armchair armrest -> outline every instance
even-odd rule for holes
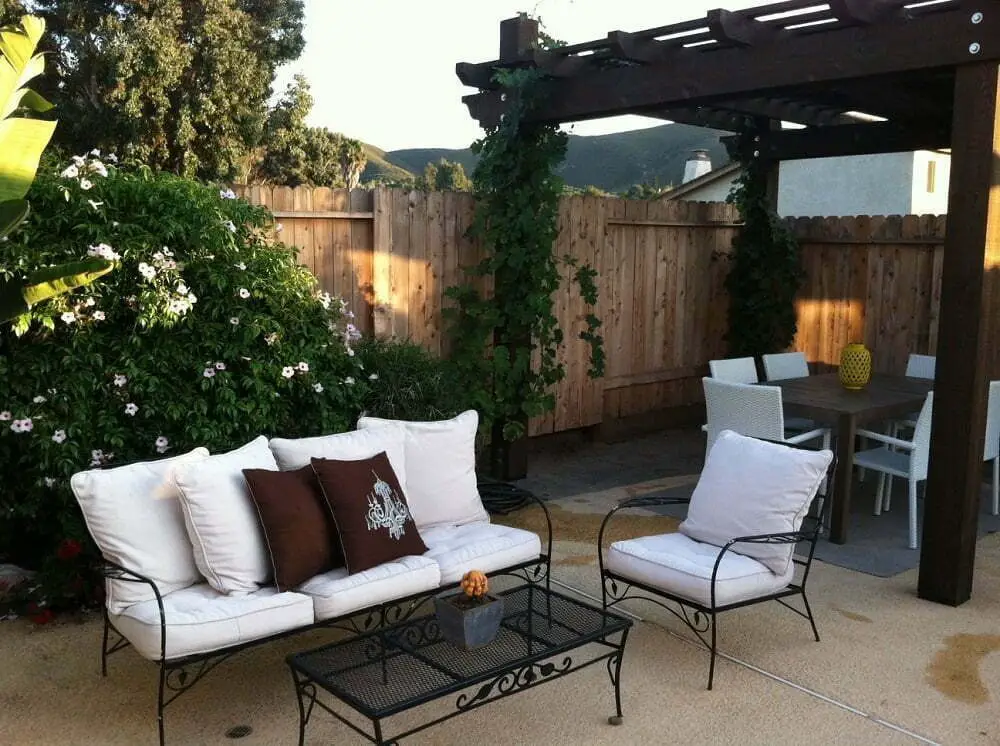
[[[619,511],[637,508],[690,504],[691,497],[645,496],[641,496],[621,501],[607,513],[601,524],[598,539],[598,556],[599,564],[603,571],[603,563],[601,551],[604,544],[604,536],[606,528],[610,521]]]
[[[865,438],[907,450],[913,450],[915,446],[913,442],[897,438],[881,433],[864,429],[857,429],[856,434]]]
[[[106,579],[140,583],[146,584],[152,588],[157,605],[160,619],[160,639],[161,661],[166,660],[166,621],[162,595],[154,580],[103,557],[100,572]],[[105,602],[105,619],[107,624],[107,604]]]
[[[796,445],[816,439],[821,438],[825,435],[830,432],[829,428],[818,428],[787,438],[785,442],[789,444],[796,444]]]
[[[818,520],[816,528],[811,531],[794,531],[742,536],[729,539],[717,556],[711,576],[711,606],[715,608],[715,595],[718,570],[725,555],[737,544],[743,543],[756,544],[795,544],[801,541],[815,542],[818,537],[820,524]]]

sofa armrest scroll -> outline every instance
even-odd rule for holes
[[[146,584],[152,589],[156,600],[160,619],[161,655],[160,660],[166,660],[166,621],[162,594],[154,581],[148,577],[103,557],[100,569],[101,574],[107,579]],[[104,607],[107,611],[107,603]]]

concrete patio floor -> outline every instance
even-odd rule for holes
[[[956,610],[916,599],[916,570],[884,579],[816,562],[809,590],[823,642],[814,642],[806,622],[774,603],[729,613],[721,618],[720,649],[731,658],[720,662],[714,692],[705,692],[708,653],[683,638],[684,628],[666,612],[645,603],[626,607],[641,617],[629,638],[623,666],[624,725],[612,728],[605,719],[613,712],[613,694],[601,665],[471,712],[404,741],[413,744],[658,744],[662,743],[841,744],[1000,744],[1000,534],[979,541],[974,599]],[[100,621],[97,616],[39,627],[20,621],[0,626],[0,744],[130,745],[155,744],[155,667],[128,649],[112,658],[108,679],[99,676]],[[664,433],[615,445],[593,444],[536,453],[529,484],[548,496],[555,520],[554,578],[558,589],[593,596],[600,594],[593,546],[601,517],[609,506],[629,495],[655,491],[690,480],[700,464],[696,433]],[[190,745],[235,743],[224,735],[233,725],[251,725],[253,732],[238,744],[294,744],[298,715],[284,656],[329,640],[329,633],[315,632],[246,652],[223,664],[167,711],[168,744]],[[307,733],[307,744],[351,744],[363,741],[322,712],[316,712]],[[668,530],[672,518],[642,514],[623,526],[628,533]],[[532,527],[538,516],[527,510],[498,520]],[[406,714],[390,721],[392,733],[414,720]],[[446,712],[448,699],[420,713]]]

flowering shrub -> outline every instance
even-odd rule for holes
[[[350,429],[361,410],[370,380],[352,346],[358,335],[341,300],[319,293],[313,276],[297,264],[291,251],[267,238],[270,215],[217,188],[142,169],[123,170],[96,152],[76,158],[57,175],[40,174],[31,193],[32,215],[19,231],[0,244],[0,275],[11,275],[91,255],[115,261],[116,269],[95,284],[38,305],[0,333],[0,464],[4,464],[0,503],[0,558],[39,571],[32,588],[33,616],[92,598],[100,584],[87,571],[96,555],[69,487],[69,476],[87,467],[122,464],[185,452],[201,444],[215,453],[238,447],[260,434],[297,437]]]

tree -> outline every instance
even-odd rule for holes
[[[52,50],[58,79],[47,91],[60,110],[62,122],[56,139],[74,152],[85,152],[96,146],[179,174],[210,179],[230,179],[238,173],[248,153],[262,138],[270,89],[277,66],[297,58],[303,48],[301,0],[36,0],[31,4],[47,22],[55,41]]]
[[[422,176],[417,183],[417,188],[427,191],[471,191],[472,183],[467,176],[461,163],[449,161],[442,157],[437,164],[427,162]]]

